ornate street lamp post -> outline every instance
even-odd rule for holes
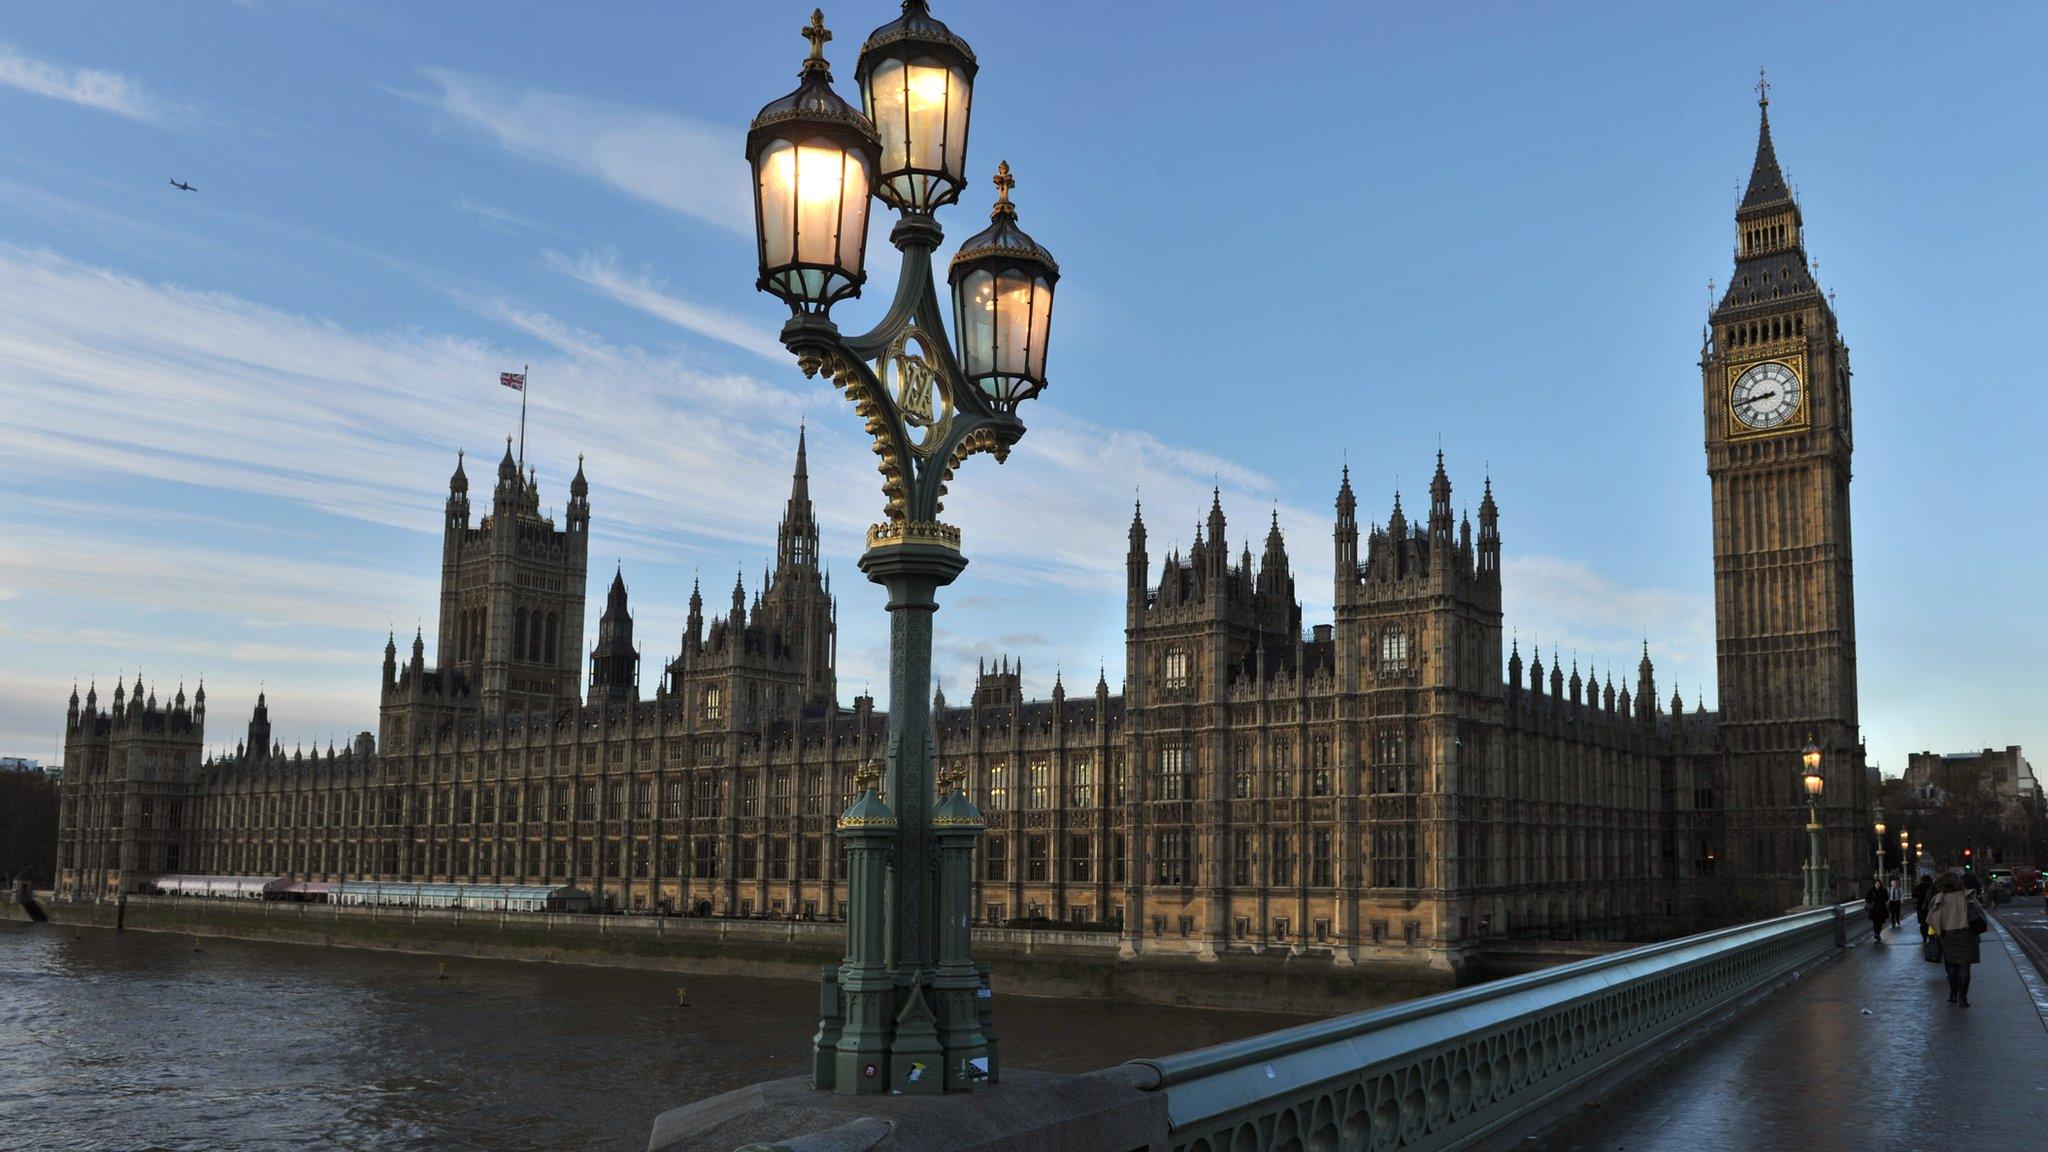
[[[1876,809],[1874,825],[1876,849],[1876,864],[1875,883],[1881,890],[1884,886],[1885,833],[1886,828],[1881,809]]]
[[[963,187],[975,58],[967,44],[930,15],[925,0],[905,0],[900,18],[876,30],[863,46],[856,69],[864,112],[837,96],[822,48],[831,37],[817,11],[803,34],[812,42],[796,91],[764,107],[749,129],[746,150],[753,172],[761,289],[790,305],[781,338],[807,376],[823,372],[864,419],[883,476],[884,521],[869,529],[860,569],[887,590],[891,623],[889,731],[883,789],[864,788],[840,823],[849,847],[887,841],[888,867],[849,877],[848,960],[825,975],[813,1083],[844,1093],[922,1093],[979,1088],[995,1076],[985,1016],[976,1012],[987,992],[968,952],[973,854],[982,819],[955,780],[935,812],[929,706],[934,595],[965,568],[958,530],[938,519],[947,485],[965,457],[986,451],[1002,461],[1026,430],[1015,409],[1045,386],[1045,351],[1058,268],[1051,255],[1017,226],[1007,163],[998,168],[992,223],[951,258],[948,276],[957,345],[948,339],[931,261],[944,236],[933,212],[957,199]],[[828,314],[832,304],[861,292],[870,196],[899,212],[889,238],[903,256],[895,297],[875,329],[844,337]]]
[[[1811,906],[1828,903],[1831,897],[1832,879],[1824,859],[1822,841],[1822,830],[1818,815],[1817,804],[1824,782],[1821,771],[1822,751],[1810,741],[1803,753],[1803,780],[1809,799],[1809,820],[1807,826],[1810,844],[1810,857],[1805,866],[1805,904]]]
[[[1901,864],[1901,872],[1900,887],[1903,894],[1910,891],[1911,886],[1909,878],[1911,868],[1910,843],[1910,832],[1902,828],[1899,833]]]

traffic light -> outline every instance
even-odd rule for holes
[[[1965,872],[1973,870],[1973,849],[1966,847],[1963,851]]]

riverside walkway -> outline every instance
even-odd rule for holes
[[[1591,1152],[1794,1147],[1806,1152],[1966,1148],[1998,1151],[2048,1148],[2048,979],[2000,921],[1983,940],[1968,1009],[1947,1004],[1943,969],[1923,961],[1912,923],[1874,944],[1858,903],[1816,907],[1366,1011],[1067,1078],[1016,1072],[969,1096],[847,1096],[815,1092],[802,1077],[757,1085],[673,1110],[657,1118],[649,1152],[944,1152],[1096,1148],[1156,1152],[1302,1152],[1306,1149],[1442,1152],[1536,1148]]]
[[[1796,1146],[1806,1150],[2015,1149],[2048,1147],[2048,984],[1997,917],[1982,943],[1967,1010],[1948,1005],[1943,967],[1922,961],[1910,910],[1899,930],[1886,930],[1884,945],[1872,945],[1865,920],[1851,920],[1851,948],[1618,1091],[1581,1107],[1525,1145],[1560,1152]]]

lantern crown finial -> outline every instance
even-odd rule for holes
[[[1009,198],[1010,190],[1016,185],[1007,161],[1001,161],[992,182],[998,190],[998,198],[991,212],[991,221],[1015,220],[1015,207]]]
[[[804,72],[821,71],[828,69],[828,63],[823,54],[824,45],[834,37],[831,31],[825,27],[821,8],[814,8],[809,24],[801,31],[801,35],[811,43],[810,53],[805,62]]]

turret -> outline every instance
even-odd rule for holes
[[[1228,566],[1228,552],[1226,536],[1226,520],[1220,504],[1220,487],[1212,488],[1212,506],[1207,517],[1207,537],[1212,561],[1209,570],[1220,576]]]
[[[683,651],[686,658],[695,654],[702,649],[704,620],[703,613],[703,602],[699,580],[693,577],[693,586],[690,598]]]
[[[1291,594],[1292,582],[1282,532],[1274,509],[1260,564],[1258,580],[1258,591],[1263,594]]]
[[[492,514],[502,531],[521,503],[523,495],[519,467],[512,450],[512,438],[507,436],[505,453],[497,469],[497,482],[493,492],[493,503]]]
[[[388,688],[395,685],[397,677],[397,650],[395,642],[395,629],[387,635],[387,645],[384,653],[383,672],[383,684]]]
[[[75,729],[79,726],[80,712],[80,699],[79,694],[74,683],[69,699],[67,718],[67,729]]]
[[[468,481],[463,464],[463,453],[458,449],[458,464],[450,479],[449,494],[446,506],[446,519],[445,528],[450,531],[466,530],[469,521]]]
[[[1149,560],[1147,552],[1147,533],[1142,517],[1142,504],[1134,501],[1134,511],[1128,534],[1129,544],[1127,555],[1127,614],[1132,624],[1145,605],[1149,584]]]
[[[1484,494],[1480,505],[1477,568],[1481,583],[1498,584],[1500,575],[1500,540],[1498,528],[1498,510],[1491,492],[1490,475],[1485,480]]]
[[[246,747],[254,755],[260,758],[263,751],[272,747],[270,719],[268,715],[266,698],[263,692],[259,691],[259,696],[252,713],[247,732]]]
[[[1654,668],[1644,640],[1642,654],[1638,669],[1638,682],[1634,697],[1638,708],[1637,723],[1645,728],[1655,726],[1657,699],[1654,678]]]
[[[1445,468],[1443,454],[1440,448],[1437,453],[1436,468],[1430,484],[1431,504],[1429,522],[1429,534],[1433,544],[1441,544],[1448,547],[1452,539],[1454,520],[1450,499],[1451,487]]]
[[[584,471],[584,457],[579,452],[577,470],[570,484],[570,496],[565,517],[567,530],[572,533],[587,534],[590,511],[588,496],[588,484]]]
[[[598,642],[591,654],[591,675],[589,699],[594,704],[600,701],[624,701],[637,699],[637,677],[639,654],[633,644],[632,621],[622,571],[615,569],[615,576],[607,595],[606,607],[600,619]]]
[[[1356,517],[1356,499],[1349,481],[1348,464],[1343,467],[1336,502],[1336,524],[1334,533],[1337,582],[1340,588],[1356,582],[1358,559],[1358,527]]]

